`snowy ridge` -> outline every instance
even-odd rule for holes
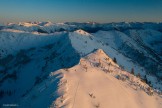
[[[124,71],[107,56],[103,51],[104,50],[97,50],[97,51],[81,59],[79,64],[71,68],[64,69],[58,70],[59,73],[63,73],[64,77],[62,78],[60,90],[62,87],[64,91],[64,93],[50,106],[55,108],[59,107],[63,107],[70,108],[68,107],[77,108],[84,108],[82,107],[89,108],[94,108],[94,107],[98,108],[102,107],[103,108],[111,107],[116,108],[123,108],[127,107],[136,108],[140,108],[144,107],[151,108],[160,108],[160,104],[162,104],[162,99],[156,94],[152,97],[148,95],[152,92],[148,90],[149,86],[141,81],[140,79]],[[121,79],[117,80],[119,79],[113,78],[115,77],[119,78],[119,75]],[[143,100],[139,99],[139,95]],[[154,98],[158,98],[158,102],[156,99]],[[114,103],[119,103],[117,104]]]
[[[5,30],[0,32],[0,44],[1,58],[5,57],[10,54],[16,54],[19,50],[24,49],[29,49],[35,47],[39,47],[54,43],[55,42],[63,35],[66,33],[45,34],[32,33],[26,32],[10,29],[9,30]]]

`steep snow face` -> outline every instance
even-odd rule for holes
[[[60,97],[56,99],[51,106],[53,108],[61,107],[64,108],[70,108],[68,107],[77,108],[101,108],[99,107],[105,108],[109,108],[107,107],[114,108],[127,108],[125,107],[132,108],[145,108],[143,107],[152,108],[161,108],[162,100],[158,95],[159,94],[155,93],[154,96],[149,96],[149,91],[147,91],[148,85],[144,83],[138,78],[124,71],[116,64],[101,50],[97,50],[97,51],[81,59],[79,64],[71,68],[66,69],[62,69],[52,73],[51,76],[55,75],[55,73],[62,73],[63,75],[58,91],[60,95]],[[116,78],[121,78],[121,81],[120,79]]]
[[[162,38],[162,34],[161,32],[149,29],[145,29],[147,30],[130,30],[126,32],[127,34],[135,40],[141,42],[141,44],[143,44],[150,48],[154,51],[161,56],[162,56],[162,49],[161,51],[162,47],[162,40],[161,42]]]
[[[27,96],[31,91],[36,90],[35,92],[41,92],[43,88],[37,88],[37,85],[42,85],[46,82],[44,82],[48,77],[49,73],[58,70],[58,69],[71,67],[78,63],[80,59],[79,55],[71,45],[70,41],[66,33],[57,37],[53,36],[46,42],[49,42],[42,45],[36,46],[32,45],[32,47],[28,48],[23,47],[23,49],[18,51],[14,55],[10,55],[13,53],[1,59],[0,60],[0,90],[1,96],[0,101],[0,105],[3,105],[3,103],[17,103],[22,98]],[[55,92],[57,86],[56,84],[59,80],[59,79],[54,81],[53,89],[49,90],[50,92],[44,95],[49,98],[51,94],[49,93],[54,92]],[[41,104],[42,107],[46,107],[58,96],[56,95],[55,97],[48,99],[48,101]],[[50,40],[52,40],[53,37],[55,41],[54,41],[50,43]],[[13,41],[13,45],[17,43],[17,41]],[[40,40],[35,40],[36,43]],[[35,99],[35,96],[31,97]],[[8,95],[8,91],[10,92]],[[43,98],[43,97],[41,99],[45,100]],[[15,47],[17,46],[12,46]]]
[[[160,55],[159,55],[148,46],[149,42],[145,43],[142,38],[134,33],[134,35],[132,32],[131,37],[130,37],[128,33],[124,34],[123,32],[116,31],[115,30],[111,31],[98,31],[98,32],[93,34],[95,37],[95,39],[100,41],[109,46],[113,48],[124,55],[125,56],[131,59],[138,64],[142,66],[149,72],[156,75],[161,76],[159,73],[161,73],[161,59]],[[142,35],[144,38],[146,34],[142,34]],[[160,32],[159,35],[156,37],[160,38]],[[160,46],[157,48],[161,48],[161,44]],[[156,42],[157,41],[154,41],[154,45]],[[145,31],[146,32],[144,29],[143,32]],[[147,41],[147,39],[144,40]],[[143,59],[143,61],[140,60]],[[157,31],[156,34],[158,33]],[[141,69],[140,72],[141,74]],[[153,39],[152,40],[153,42]],[[157,68],[154,68],[155,67]]]
[[[82,30],[78,30],[74,32],[70,32],[69,34],[69,38],[71,41],[72,45],[80,54],[82,56],[86,55],[92,51],[97,47],[97,43],[95,46],[95,41],[93,41],[93,36],[89,34]]]
[[[141,47],[142,47],[143,50],[147,52],[146,54],[148,58],[144,58],[146,59],[144,61],[148,61],[148,63],[146,62],[146,63],[150,65],[147,67],[147,65],[143,65],[143,64],[141,65],[145,66],[149,69],[148,72],[149,70],[152,74],[152,72],[156,72],[157,77],[158,76],[162,76],[162,71],[161,73],[162,65],[161,63],[162,59],[162,53],[161,55],[162,49],[161,51],[162,43],[161,41],[162,37],[162,33],[158,31],[149,29],[145,29],[147,30],[129,30],[125,32],[129,36],[134,40],[135,40],[137,44]],[[147,59],[150,58],[150,56],[152,60]],[[150,63],[151,61],[151,64],[149,64]]]
[[[120,49],[121,46],[122,48],[123,44],[126,44],[131,47],[135,47],[136,43],[135,45],[134,42],[127,36],[123,33],[119,31],[113,30],[111,31],[98,31],[98,32],[93,34],[96,38],[96,39],[101,41],[107,44],[116,49]]]

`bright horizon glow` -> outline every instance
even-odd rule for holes
[[[162,0],[0,0],[0,23],[15,22],[38,21],[50,21],[55,23],[58,22],[87,22],[89,21],[102,23],[115,22],[125,22],[123,21],[130,22],[162,22]]]

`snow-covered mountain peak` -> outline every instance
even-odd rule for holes
[[[94,52],[97,54],[101,54],[103,55],[101,56],[106,55],[104,51],[101,49],[99,49]]]
[[[44,22],[44,26],[49,26],[53,25],[53,23],[49,21],[48,22]]]
[[[76,33],[83,36],[92,36],[90,34],[85,31],[81,29],[77,30],[74,32]]]
[[[27,27],[38,26],[38,23],[36,22],[19,22],[18,26],[19,25]]]
[[[152,92],[152,91],[148,89],[150,88],[147,84],[143,83],[140,79],[131,74],[130,74],[125,71],[124,71],[116,65],[113,65],[112,62],[105,58],[109,58],[104,52],[103,50],[99,49],[82,58],[81,59],[79,64],[74,66],[74,67],[58,70],[57,72],[53,72],[53,75],[50,76],[57,75],[54,73],[58,73],[63,74],[61,80],[59,84],[59,88],[58,93],[61,95],[52,103],[51,107],[64,107],[69,108],[67,107],[78,108],[100,108],[101,106],[104,108],[110,107],[111,108],[124,108],[128,107],[135,108],[139,108],[144,107],[151,108],[155,106],[158,108],[160,108],[160,106],[161,98],[156,94],[153,96],[149,96]],[[157,100],[159,101],[155,101],[155,98],[159,99]],[[139,94],[142,99],[139,99]],[[114,104],[117,103],[119,104]]]
[[[9,32],[20,33],[24,33],[25,31],[18,30],[12,29],[3,29],[0,31]]]
[[[117,64],[104,52],[105,51],[101,49],[97,49],[97,50],[87,56],[88,58],[92,60],[94,58],[96,58],[100,61],[98,62],[102,61],[105,61],[110,63],[114,66],[119,67],[118,64]]]
[[[7,25],[15,25],[15,23],[7,23]]]

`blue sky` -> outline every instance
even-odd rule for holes
[[[9,22],[30,21],[42,21],[63,22],[83,22],[92,21],[104,23],[107,22],[135,21],[146,22],[162,22],[162,0],[0,0],[0,21],[1,23],[5,22]]]

